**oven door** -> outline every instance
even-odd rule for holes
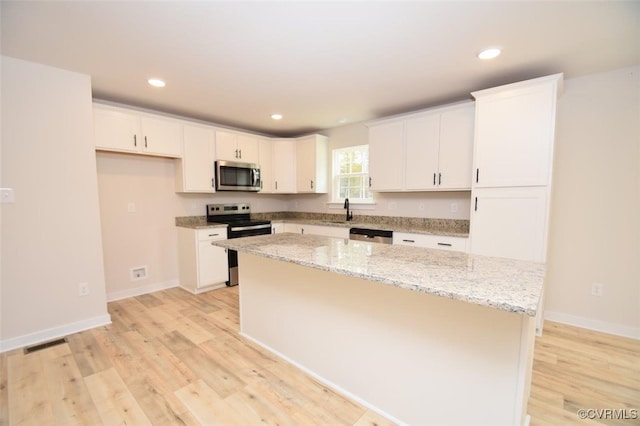
[[[264,224],[229,225],[228,232],[228,239],[251,236],[271,234],[272,230],[271,227],[271,223],[262,223]],[[238,276],[238,260],[237,251],[228,249],[229,279],[228,286],[233,286],[238,285],[239,281]]]
[[[251,163],[245,163],[226,161],[215,161],[216,179],[216,191],[259,191],[261,186],[259,165]]]

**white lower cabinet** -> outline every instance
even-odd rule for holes
[[[212,241],[227,239],[226,228],[222,227],[217,228],[193,229],[178,227],[179,286],[195,294],[223,287],[229,279],[227,249],[212,245]]]
[[[468,238],[463,237],[443,236],[427,234],[422,234],[398,232],[394,232],[393,237],[393,244],[446,250],[464,252],[468,252]]]
[[[303,224],[295,223],[284,223],[284,232],[294,233],[306,235],[318,235],[349,239],[349,228],[345,227],[341,227]]]
[[[475,189],[472,194],[471,219],[471,236],[470,253],[489,256],[510,258],[538,262],[544,262],[546,258],[546,236],[548,207],[548,193],[545,187],[526,188]]]
[[[320,235],[338,238],[342,238],[349,239],[349,228],[343,227],[328,226],[312,225],[301,225],[302,233],[312,235]]]
[[[288,223],[284,223],[284,232],[301,234],[302,232],[302,225],[297,223],[290,223],[286,222]]]
[[[277,234],[285,232],[285,224],[281,222],[273,222],[271,223],[272,229],[272,234]]]

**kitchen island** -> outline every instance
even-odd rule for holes
[[[518,425],[527,423],[526,408],[530,382],[536,316],[546,267],[542,264],[485,257],[445,251],[353,241],[328,237],[286,233],[214,242],[218,245],[239,251],[241,334],[303,369],[316,378],[398,423],[415,424],[465,424]]]

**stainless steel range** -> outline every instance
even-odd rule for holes
[[[250,217],[250,205],[246,203],[238,203],[236,204],[209,204],[206,206],[207,212],[207,222],[216,223],[223,223],[228,225],[227,230],[227,239],[259,235],[271,234],[271,222],[267,220],[252,220]],[[234,250],[228,250],[229,278],[228,286],[238,285],[238,263],[237,252]]]

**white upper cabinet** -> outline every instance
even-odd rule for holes
[[[470,190],[472,181],[473,160],[475,104],[469,103],[463,106],[444,111],[440,115],[440,128],[438,166],[438,188],[444,190]]]
[[[327,168],[328,148],[328,137],[320,135],[313,135],[297,139],[296,144],[296,189],[298,193],[326,193],[328,186]]]
[[[141,118],[141,126],[143,141],[143,152],[147,154],[174,157],[181,157],[182,125],[175,121],[143,115]]]
[[[399,191],[403,189],[404,149],[404,122],[389,122],[391,123],[373,124],[369,126],[369,166],[370,186],[373,191]]]
[[[410,119],[405,121],[405,155],[406,159],[405,184],[404,189],[411,190],[437,189],[438,185],[438,156],[439,150],[440,114],[428,114],[421,117]]]
[[[183,155],[182,159],[176,160],[176,192],[184,192],[211,193],[215,192],[214,169],[215,153],[214,130],[210,127],[184,124],[184,128]]]
[[[121,108],[93,103],[94,125],[94,142],[96,149],[103,150],[136,153],[178,158],[182,156],[182,126],[179,121],[168,118]]]
[[[296,193],[296,141],[293,139],[274,139],[272,142],[272,167],[273,193]]]
[[[471,93],[476,99],[475,152],[474,157],[474,187],[509,187],[540,186],[549,184],[554,136],[557,89],[557,82],[543,79],[526,82]]]
[[[224,131],[215,131],[216,145],[216,159],[221,160],[234,161],[259,164],[259,138],[255,136],[246,134]]]
[[[273,152],[272,141],[267,139],[261,139],[259,142],[259,151],[261,183],[261,188],[260,193],[270,193],[274,192],[273,163]]]
[[[474,103],[467,102],[433,109],[409,115],[371,123],[369,127],[369,144],[371,189],[377,191],[419,191],[442,190],[471,190],[474,116]]]

